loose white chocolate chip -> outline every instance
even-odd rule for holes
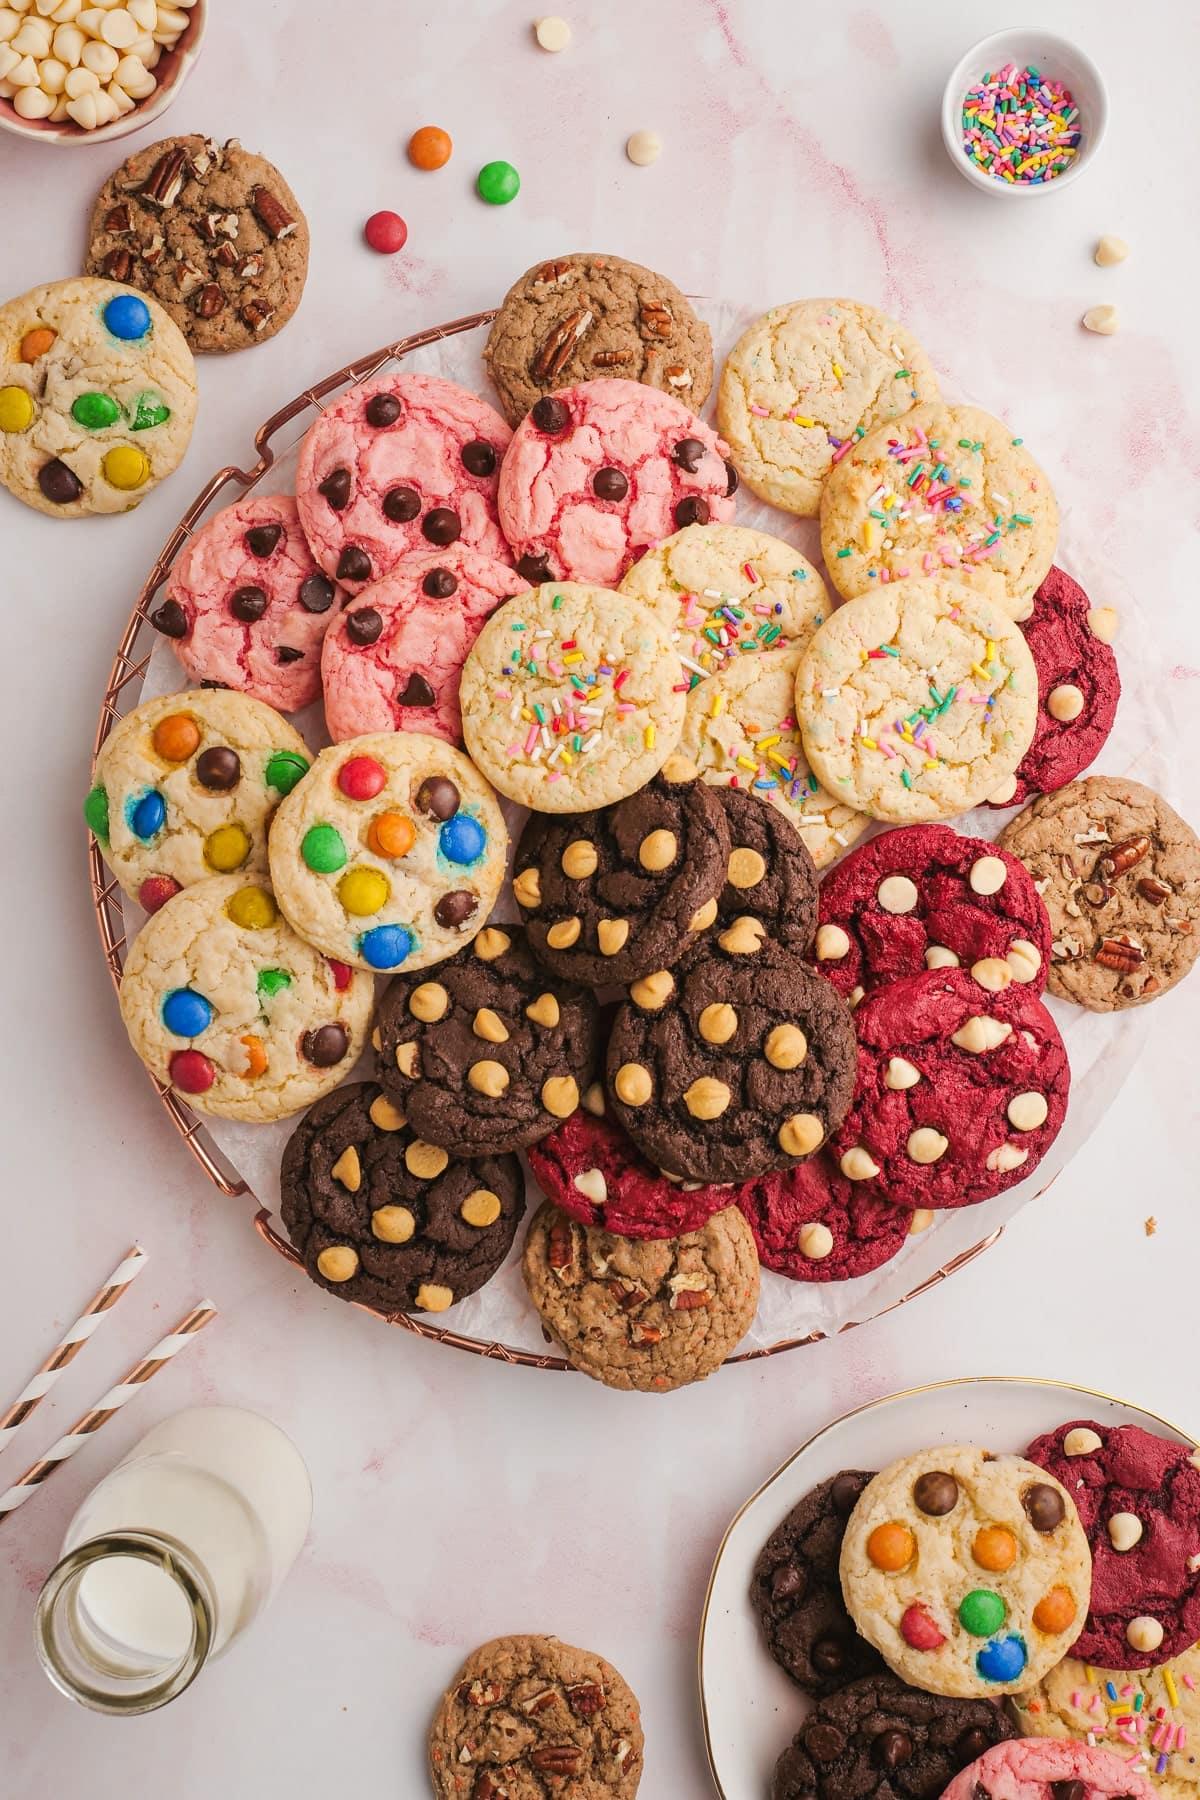
[[[541,903],[540,873],[536,867],[531,867],[522,871],[513,881],[513,893],[519,905],[526,910],[536,909]]]
[[[890,876],[881,883],[877,892],[877,899],[883,910],[893,915],[903,915],[912,911],[918,903],[919,895],[916,886],[909,878],[902,876]]]
[[[439,983],[427,982],[415,988],[409,998],[408,1007],[411,1014],[422,1022],[431,1023],[438,1021],[446,1014],[450,1003],[448,991]]]
[[[562,853],[561,866],[563,873],[572,879],[584,879],[594,874],[598,866],[598,855],[595,845],[589,840],[572,840]]]
[[[1044,1095],[1035,1091],[1028,1091],[1015,1096],[1009,1103],[1007,1109],[1007,1117],[1014,1128],[1020,1131],[1028,1131],[1037,1129],[1044,1123],[1048,1115],[1048,1104]]]
[[[766,861],[759,852],[751,848],[740,846],[732,851],[728,863],[727,878],[734,887],[743,890],[756,886],[766,874]]]
[[[774,1067],[781,1070],[791,1070],[801,1065],[807,1057],[808,1043],[804,1031],[792,1024],[782,1024],[773,1028],[765,1040],[764,1051],[767,1061]]]
[[[949,1140],[942,1134],[931,1127],[923,1127],[911,1132],[907,1140],[907,1152],[911,1160],[922,1165],[932,1164],[940,1159],[949,1147]]]
[[[1059,722],[1068,723],[1077,718],[1084,709],[1084,695],[1078,686],[1068,683],[1054,687],[1047,700],[1047,708],[1052,717]]]
[[[462,1202],[460,1213],[466,1223],[477,1229],[485,1229],[498,1219],[502,1211],[502,1204],[499,1196],[491,1190],[481,1188],[473,1191]]]
[[[659,1010],[664,1006],[674,991],[674,979],[669,971],[659,970],[633,983],[630,990],[631,997],[642,1010]]]
[[[716,919],[718,910],[718,901],[714,898],[707,902],[696,911],[689,922],[688,931],[694,933],[708,929]]]
[[[1017,791],[1017,777],[1015,772],[1005,779],[988,797],[990,801],[998,805],[1005,805],[1012,801]]]
[[[317,1258],[317,1269],[326,1280],[338,1283],[351,1279],[359,1268],[359,1259],[355,1250],[349,1246],[330,1246],[320,1252]]]
[[[1102,1447],[1102,1440],[1096,1432],[1086,1427],[1076,1427],[1067,1433],[1063,1441],[1063,1449],[1066,1456],[1070,1458],[1093,1454]]]
[[[396,1204],[388,1204],[373,1211],[371,1223],[373,1235],[381,1241],[398,1244],[409,1241],[415,1233],[416,1223],[414,1214],[406,1207]]]
[[[1164,1636],[1164,1629],[1161,1623],[1151,1616],[1143,1615],[1133,1618],[1126,1629],[1126,1638],[1130,1645],[1137,1651],[1146,1653],[1155,1651],[1161,1646]]]
[[[330,1172],[332,1177],[351,1193],[357,1193],[361,1186],[361,1161],[356,1147],[352,1145],[346,1148],[332,1166]]]
[[[626,1063],[617,1071],[613,1084],[617,1096],[627,1105],[638,1106],[645,1104],[650,1098],[653,1090],[653,1083],[649,1071],[639,1064]]]
[[[558,53],[565,49],[571,41],[571,29],[566,20],[557,16],[549,16],[535,21],[534,30],[537,43],[545,52]]]
[[[843,1175],[851,1181],[856,1181],[872,1179],[880,1174],[880,1167],[862,1145],[850,1147],[841,1157],[839,1166]]]
[[[566,949],[575,944],[579,938],[581,930],[581,922],[576,916],[557,922],[547,930],[546,941],[551,949]]]
[[[1083,316],[1081,323],[1087,331],[1100,335],[1112,335],[1118,330],[1119,324],[1118,310],[1113,304],[1103,304],[1088,309]]]
[[[1042,962],[1041,954],[1036,945],[1026,939],[1013,939],[1005,959],[1015,981],[1025,983],[1035,980],[1040,970]]]
[[[584,1092],[581,1103],[584,1110],[594,1117],[603,1117],[606,1109],[604,1091],[600,1082],[596,1081],[591,1083]]]
[[[801,1157],[811,1154],[823,1141],[825,1132],[821,1119],[814,1114],[798,1113],[786,1120],[777,1134],[780,1146],[787,1155]]]
[[[932,970],[960,966],[960,959],[956,953],[944,946],[933,944],[928,946],[924,954],[924,961],[927,969]]]
[[[986,1162],[987,1169],[992,1172],[1007,1173],[1023,1165],[1028,1159],[1029,1151],[1007,1142],[989,1153]]]
[[[661,872],[670,867],[678,853],[677,839],[671,831],[659,828],[649,833],[639,845],[638,856],[642,867],[650,872]]]
[[[891,1091],[904,1091],[916,1085],[921,1079],[921,1071],[913,1064],[903,1057],[893,1057],[889,1060],[884,1077],[885,1086]]]
[[[540,1097],[543,1107],[557,1118],[567,1118],[574,1112],[579,1103],[579,1091],[575,1078],[568,1076],[549,1077],[543,1084]]]
[[[693,1117],[703,1120],[715,1119],[726,1111],[732,1098],[731,1089],[723,1082],[711,1077],[700,1077],[691,1084],[682,1097],[689,1112]]]
[[[631,162],[638,166],[648,166],[657,161],[662,151],[662,140],[657,132],[643,129],[633,133],[626,142],[626,155]]]
[[[1125,240],[1113,234],[1104,234],[1099,238],[1094,251],[1094,260],[1097,265],[1103,267],[1113,266],[1124,261],[1129,256],[1129,247]]]
[[[1116,1551],[1123,1553],[1134,1547],[1143,1537],[1143,1526],[1136,1514],[1128,1512],[1118,1512],[1109,1518],[1107,1528],[1111,1544]]]
[[[969,870],[968,879],[971,890],[981,896],[989,896],[998,893],[1007,880],[1007,868],[1002,858],[992,855],[986,855],[976,859]]]
[[[967,1019],[964,1023],[951,1037],[951,1041],[955,1046],[972,1054],[983,1054],[1003,1044],[1012,1034],[1012,1025],[985,1015],[977,1015]]]
[[[597,938],[600,951],[605,956],[617,955],[625,945],[629,937],[630,927],[628,920],[606,918],[599,921],[597,925]]]
[[[1087,623],[1092,635],[1102,642],[1110,644],[1115,636],[1118,622],[1118,612],[1113,606],[1104,606],[1090,609],[1087,615]]]
[[[984,958],[973,964],[970,971],[975,980],[989,992],[997,993],[1002,992],[1011,984],[1013,974],[1007,963],[995,958]]]
[[[834,1245],[833,1234],[824,1223],[814,1222],[803,1226],[798,1235],[798,1247],[802,1255],[811,1260],[818,1261],[827,1258],[832,1252]]]
[[[708,1043],[719,1044],[727,1043],[736,1033],[738,1025],[736,1010],[728,1003],[714,1003],[705,1007],[699,1015],[698,1026],[701,1035]]]
[[[826,924],[819,927],[815,942],[816,954],[819,961],[837,961],[843,959],[849,952],[851,946],[848,934],[838,925]]]
[[[931,1209],[914,1209],[908,1230],[908,1235],[916,1235],[927,1229],[933,1223],[934,1213]]]
[[[574,1177],[572,1185],[590,1201],[594,1204],[601,1205],[607,1201],[607,1185],[605,1176],[601,1170],[594,1167],[581,1172]]]
[[[851,1011],[855,1010],[865,997],[865,989],[861,984],[854,987],[847,998],[847,1003]]]
[[[495,1011],[489,1008],[480,1008],[475,1013],[472,1027],[474,1035],[488,1042],[501,1043],[508,1041],[510,1035],[508,1029]]]

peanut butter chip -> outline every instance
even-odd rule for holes
[[[764,1051],[767,1061],[774,1067],[781,1070],[795,1069],[806,1060],[808,1049],[807,1038],[802,1030],[793,1024],[782,1024],[773,1028],[765,1040]]]
[[[728,1107],[732,1098],[731,1091],[725,1083],[710,1077],[701,1077],[692,1083],[682,1096],[691,1116],[704,1120],[710,1120],[719,1117]]]
[[[756,886],[766,874],[766,861],[759,852],[749,847],[739,846],[732,851],[729,860],[727,874],[728,880],[734,887],[743,890]]]
[[[760,920],[750,915],[737,917],[718,937],[718,943],[728,954],[743,955],[757,954],[761,947],[765,928]]]
[[[667,758],[660,772],[663,779],[672,785],[690,782],[698,778],[699,770],[695,762],[680,753],[676,752]]]
[[[614,1080],[614,1088],[617,1095],[625,1104],[633,1106],[644,1105],[650,1098],[654,1088],[650,1072],[642,1066],[634,1063],[626,1063],[618,1070]]]
[[[1093,1454],[1102,1447],[1102,1440],[1094,1430],[1086,1427],[1076,1427],[1067,1433],[1063,1441],[1063,1450],[1067,1457],[1074,1457]]]
[[[825,924],[819,928],[816,937],[816,953],[819,961],[839,961],[848,954],[851,946],[848,934],[839,925]]]
[[[848,1179],[854,1181],[872,1179],[880,1174],[880,1167],[862,1145],[852,1147],[842,1154],[839,1166],[843,1175]]]
[[[421,1140],[415,1140],[406,1147],[405,1163],[409,1172],[419,1179],[430,1180],[441,1174],[448,1164],[449,1156],[445,1150]]]
[[[678,853],[677,839],[672,832],[660,828],[649,833],[641,842],[638,853],[640,864],[649,872],[660,872],[670,867]]]
[[[1071,722],[1082,713],[1084,706],[1084,695],[1078,686],[1068,683],[1054,687],[1047,700],[1047,709],[1055,720],[1065,723]]]
[[[494,927],[485,927],[474,939],[474,954],[482,960],[487,961],[495,960],[506,952],[511,946],[511,938],[506,932]]]
[[[377,1025],[372,1029],[370,1040],[373,1049],[378,1053],[382,1051],[382,1038],[380,1029]]]
[[[832,1233],[824,1223],[814,1222],[803,1226],[798,1235],[798,1248],[803,1255],[811,1260],[818,1261],[827,1258],[835,1247]]]
[[[825,1131],[821,1120],[815,1114],[797,1113],[785,1121],[778,1132],[778,1142],[786,1155],[799,1157],[806,1156],[816,1149],[824,1139]]]
[[[916,907],[919,897],[917,888],[909,878],[902,876],[890,876],[881,883],[877,891],[877,899],[883,910],[893,915],[901,915],[909,913]]]
[[[417,1075],[418,1057],[418,1046],[415,1040],[398,1044],[395,1054],[395,1060],[397,1067],[402,1074],[409,1078],[413,1078]]]
[[[329,1246],[321,1251],[317,1259],[317,1269],[325,1279],[332,1282],[343,1282],[352,1278],[359,1268],[359,1258],[352,1246]]]
[[[579,1103],[579,1090],[576,1082],[572,1076],[549,1077],[541,1088],[541,1098],[543,1106],[554,1116],[560,1118],[567,1118],[574,1112]]]
[[[509,1039],[509,1031],[495,1011],[489,1008],[480,1008],[475,1013],[472,1029],[475,1036],[493,1043],[503,1043]]]
[[[344,1151],[331,1168],[331,1176],[351,1193],[357,1193],[361,1185],[361,1163],[357,1149],[352,1144]]]
[[[719,1044],[727,1043],[736,1033],[738,1024],[736,1010],[728,1003],[713,1003],[703,1008],[698,1021],[700,1034],[708,1043]]]
[[[583,1093],[581,1104],[584,1110],[594,1117],[603,1117],[606,1110],[604,1090],[600,1082],[594,1080]]]
[[[540,874],[536,866],[524,870],[514,879],[513,892],[518,904],[527,910],[535,910],[541,903]]]
[[[547,991],[540,995],[525,1008],[526,1016],[535,1023],[552,1029],[560,1023],[560,1009],[558,1000],[554,994]]]
[[[407,1207],[391,1203],[373,1211],[371,1223],[374,1236],[384,1242],[399,1244],[409,1241],[414,1234],[416,1227],[415,1217]]]
[[[581,930],[581,923],[578,917],[571,917],[556,923],[549,928],[546,939],[548,946],[554,949],[566,949],[575,944],[579,938]]]
[[[1028,1091],[1015,1096],[1009,1103],[1007,1109],[1007,1117],[1014,1128],[1020,1131],[1028,1131],[1038,1129],[1044,1123],[1048,1115],[1048,1104],[1044,1095],[1035,1091]]]
[[[598,855],[595,845],[589,840],[573,840],[567,846],[561,856],[561,867],[564,874],[572,879],[584,879],[594,874],[598,866]]]
[[[509,1073],[502,1063],[488,1059],[483,1059],[472,1064],[467,1071],[467,1079],[470,1086],[477,1092],[487,1097],[497,1098],[505,1092],[509,1084]]]
[[[423,1022],[430,1023],[440,1020],[446,1013],[450,1004],[448,992],[439,982],[428,982],[421,984],[413,990],[408,1003],[411,1014]]]
[[[900,1057],[893,1057],[889,1060],[884,1077],[885,1086],[891,1091],[904,1091],[916,1085],[921,1079],[920,1070],[907,1059]]]
[[[931,1164],[939,1160],[949,1147],[948,1139],[934,1128],[923,1127],[911,1132],[907,1140],[907,1152],[911,1160],[922,1165]]]
[[[378,1130],[388,1132],[403,1129],[406,1123],[405,1117],[384,1094],[379,1094],[371,1104],[369,1110],[369,1117]]]
[[[1003,992],[1010,984],[1013,978],[1012,972],[1007,963],[996,958],[983,958],[971,965],[971,975],[985,990],[996,993]]]
[[[669,971],[659,970],[633,983],[630,990],[631,997],[638,1006],[644,1010],[659,1010],[664,1006],[674,991],[674,978]]]
[[[1039,949],[1032,942],[1022,939],[1013,939],[1005,960],[1012,974],[1013,979],[1021,983],[1028,983],[1036,978],[1041,967],[1042,959]]]
[[[601,919],[597,926],[597,938],[601,953],[608,956],[617,954],[624,946],[628,939],[630,928],[628,920],[620,919]]]
[[[475,1190],[464,1199],[460,1209],[461,1215],[466,1223],[478,1229],[483,1229],[493,1224],[500,1216],[502,1209],[500,1198],[491,1190],[481,1188]]]
[[[990,896],[1000,891],[1007,879],[1007,868],[1000,856],[986,855],[976,859],[969,871],[968,879],[971,890],[980,896]]]
[[[454,1296],[451,1289],[440,1284],[424,1283],[418,1289],[414,1304],[418,1310],[433,1312],[441,1312],[446,1310],[453,1304]]]
[[[927,947],[924,956],[925,967],[930,970],[960,966],[960,959],[956,953],[944,946],[934,944]]]
[[[716,919],[718,910],[717,899],[713,898],[700,907],[693,915],[688,926],[689,932],[695,933],[708,929]]]

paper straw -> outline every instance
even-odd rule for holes
[[[21,1475],[0,1497],[0,1525],[64,1462],[78,1450],[163,1367],[191,1342],[195,1336],[216,1317],[216,1309],[210,1301],[204,1300],[191,1310],[174,1328],[86,1413],[36,1462]]]
[[[91,1337],[107,1313],[112,1310],[148,1261],[147,1253],[139,1245],[135,1244],[10,1406],[0,1417],[0,1452],[6,1447],[22,1424],[28,1419],[55,1384],[61,1374]]]

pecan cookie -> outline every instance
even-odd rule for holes
[[[282,1217],[311,1279],[342,1299],[363,1303],[387,1314],[415,1311],[441,1312],[484,1285],[504,1262],[525,1207],[523,1174],[515,1155],[497,1155],[464,1162],[420,1139],[376,1084],[356,1082],[327,1095],[309,1110],[285,1146],[281,1171]]]
[[[725,882],[717,902],[717,924],[724,926],[747,914],[761,921],[770,940],[804,955],[811,945],[817,917],[818,879],[813,859],[800,833],[782,810],[743,788],[713,786],[712,790],[723,810],[731,844]]]
[[[876,1472],[842,1471],[805,1495],[774,1530],[757,1557],[751,1584],[751,1598],[772,1657],[806,1692],[822,1698],[884,1667],[879,1652],[856,1632],[844,1605],[839,1576],[839,1558],[847,1521],[859,1497]]]
[[[303,293],[309,258],[309,228],[292,191],[276,168],[232,139],[223,146],[204,136],[194,134],[165,139],[136,151],[107,180],[94,203],[85,272],[127,283],[151,294],[174,319],[196,352],[236,352],[276,334],[295,313]]]
[[[380,1077],[387,1094],[425,1140],[467,1155],[512,1151],[536,1142],[575,1110],[595,1071],[599,1027],[596,1003],[590,992],[548,976],[535,962],[521,926],[486,926],[469,946],[428,974],[396,977],[386,991],[378,1013]]]
[[[672,1239],[636,1241],[582,1225],[548,1202],[531,1220],[521,1264],[529,1294],[543,1322],[575,1366],[606,1385],[625,1390],[663,1392],[706,1378],[725,1360],[748,1330],[756,1309],[760,1283],[758,1259],[748,1225],[734,1206],[713,1214],[700,1229]]]
[[[565,818],[533,813],[518,846],[513,885],[534,954],[554,975],[593,986],[628,983],[674,963],[696,934],[712,924],[731,850],[724,815],[713,790],[701,782],[694,764],[674,755],[646,786],[610,807]]]
[[[1005,828],[1000,843],[1026,865],[1048,909],[1053,939],[1048,980],[1049,992],[1098,1012],[1145,1003],[1170,989],[1190,971],[1200,950],[1200,841],[1190,826],[1152,789],[1124,778],[1092,776],[1040,797]]]
[[[494,321],[484,352],[485,366],[499,394],[506,417],[515,426],[541,395],[596,377],[624,377],[675,394],[698,412],[709,394],[713,370],[711,333],[679,290],[667,277],[621,258],[587,253],[570,253],[528,269],[509,290]]]
[[[633,1800],[640,1782],[644,1744],[638,1702],[618,1671],[600,1656],[544,1635],[510,1636],[484,1644],[469,1656],[440,1703],[428,1740],[431,1781],[438,1800],[537,1800],[548,1795],[578,1796],[578,1800]]]

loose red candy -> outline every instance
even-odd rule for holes
[[[364,234],[367,244],[378,253],[388,255],[394,254],[402,249],[407,239],[408,229],[404,220],[394,212],[383,210],[370,216],[365,225]]]
[[[352,971],[349,965],[333,959],[327,959],[331,970],[336,991],[341,992],[348,988],[352,975]]]
[[[366,801],[380,794],[386,782],[386,771],[375,759],[365,756],[357,756],[349,759],[341,766],[337,778],[338,787],[349,799]]]
[[[154,913],[176,894],[181,891],[181,884],[169,875],[157,875],[145,879],[139,887],[138,894],[139,903],[147,913]]]
[[[945,1641],[945,1637],[925,1607],[919,1604],[913,1604],[905,1609],[900,1622],[900,1632],[909,1647],[922,1651],[932,1651],[938,1649]]]
[[[169,1075],[171,1084],[182,1092],[194,1094],[204,1093],[213,1085],[217,1073],[211,1061],[199,1051],[189,1049],[173,1053],[169,1065]]]

